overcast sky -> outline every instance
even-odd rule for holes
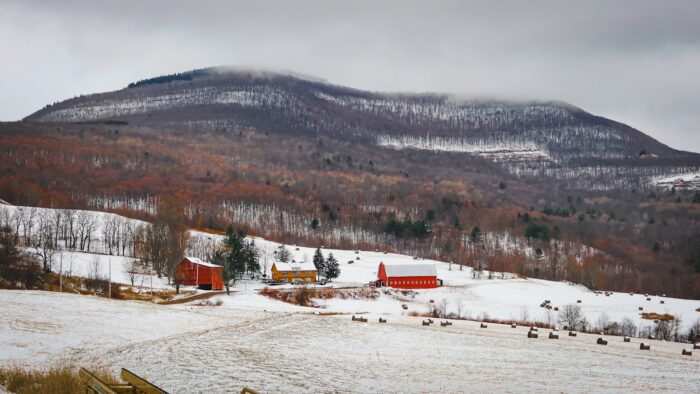
[[[510,1],[422,1],[264,1],[56,1],[0,0],[0,120],[17,120],[48,104],[78,95],[118,89],[137,79],[215,65],[230,65],[294,71],[357,88],[388,91],[448,92],[468,96],[566,101],[588,111],[629,124],[675,148],[700,152],[700,1]]]

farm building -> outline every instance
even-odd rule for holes
[[[409,263],[388,263],[380,262],[378,270],[378,285],[396,288],[412,289],[429,288],[434,288],[438,286],[437,270],[434,263],[419,262]]]
[[[297,263],[293,262],[289,263],[281,262],[276,262],[272,264],[271,272],[272,280],[276,282],[283,281],[281,282],[296,283],[309,283],[316,282],[317,274],[317,269],[313,263]]]
[[[185,257],[178,265],[176,269],[176,276],[182,285],[195,286],[199,288],[207,290],[221,290],[224,288],[223,275],[223,267],[218,265],[212,264],[195,257]]]

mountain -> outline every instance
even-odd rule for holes
[[[27,117],[26,121],[57,122],[85,122],[104,121],[127,122],[132,125],[161,126],[237,130],[251,129],[282,133],[325,135],[352,140],[360,140],[391,148],[410,148],[469,153],[500,158],[559,162],[574,159],[605,159],[638,158],[641,151],[663,158],[696,158],[700,156],[675,150],[628,126],[605,118],[595,116],[568,104],[557,102],[518,102],[487,100],[470,100],[442,94],[397,94],[369,92],[334,85],[298,76],[279,73],[210,68],[138,81],[121,90],[78,97],[48,106]]]
[[[43,108],[20,122],[0,123],[0,199],[19,205],[106,210],[152,221],[165,204],[182,207],[183,221],[196,228],[224,230],[230,223],[277,242],[366,250],[382,249],[550,279],[568,280],[596,288],[667,293],[687,297],[700,297],[700,181],[700,155],[673,149],[627,125],[594,115],[566,103],[468,99],[442,94],[377,93],[338,86],[306,76],[222,68],[209,68],[137,81],[120,90],[78,97]]]

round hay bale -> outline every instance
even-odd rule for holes
[[[577,335],[577,333],[573,331],[569,331],[568,336],[572,337],[576,337]]]
[[[638,306],[638,310],[642,311],[643,309],[644,308],[640,306],[639,308]]]
[[[379,323],[386,323],[387,321],[387,320],[380,317],[379,318]]]
[[[577,302],[578,303],[582,303],[582,300],[578,299]]]
[[[422,323],[423,326],[429,326],[430,324],[430,322],[425,320],[423,320]]]
[[[651,297],[647,297],[646,299],[647,301],[651,301]]]
[[[693,345],[693,349],[700,349],[700,343],[696,343]]]
[[[688,349],[682,349],[682,355],[692,356],[692,350]]]
[[[447,326],[448,325],[447,322],[440,322],[440,326],[443,327]]]
[[[640,342],[640,350],[650,350],[650,344],[646,344],[642,342],[641,344]]]
[[[608,343],[608,341],[602,338],[598,338],[596,343],[600,345],[607,345]]]
[[[631,341],[630,337],[626,336],[623,338],[623,342],[627,342],[625,343],[631,342]]]
[[[511,326],[511,328],[515,328],[518,326],[514,323],[512,323]]]
[[[434,299],[430,299],[429,302],[430,303],[434,303]]]
[[[558,307],[554,307],[553,310],[555,311],[559,311],[559,308]]]
[[[527,336],[529,338],[538,338],[538,333],[535,331],[528,331]]]
[[[357,255],[356,260],[360,260],[360,256],[358,256]]]
[[[550,332],[549,335],[549,339],[559,339],[559,335],[553,332]]]
[[[487,325],[485,323],[481,323],[480,326],[480,328],[487,328]]]
[[[434,324],[434,321],[433,320],[429,318],[430,319],[427,319],[430,324]]]
[[[665,301],[664,300],[660,300],[660,304],[665,304]]]

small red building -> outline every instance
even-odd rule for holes
[[[381,262],[378,269],[378,284],[382,286],[387,286],[395,288],[411,289],[434,288],[438,287],[437,271],[434,263],[419,262],[407,263],[387,263]]]
[[[223,275],[223,267],[221,266],[205,262],[198,258],[194,257],[185,257],[178,265],[176,269],[176,277],[182,285],[192,286],[196,286],[201,289],[210,290],[221,290],[224,288]]]

